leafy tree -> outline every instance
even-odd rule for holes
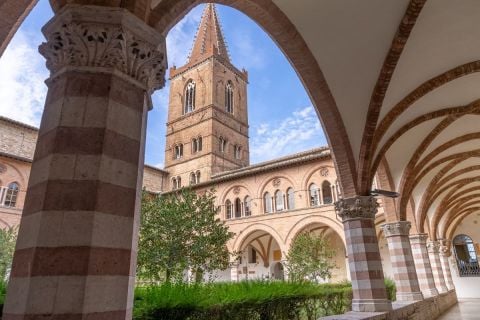
[[[15,246],[17,235],[17,227],[11,227],[13,228],[0,229],[0,282],[5,280],[11,267]]]
[[[335,254],[334,250],[330,248],[330,243],[320,236],[309,233],[302,233],[293,241],[287,256],[287,267],[289,279],[293,281],[303,281],[308,280],[313,281],[317,281],[321,279],[325,280],[331,277],[331,270],[336,266],[332,259]]]
[[[141,226],[140,231],[138,259],[138,271],[140,278],[156,281],[170,282],[174,281],[178,282],[182,281],[184,273],[187,269],[191,270],[195,276],[196,283],[202,281],[204,273],[228,268],[230,257],[226,244],[235,235],[228,231],[228,227],[217,217],[217,210],[214,205],[215,199],[213,190],[198,194],[189,189],[182,189],[177,192],[155,196],[143,193]]]

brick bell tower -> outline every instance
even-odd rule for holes
[[[165,168],[169,173],[171,189],[199,183],[210,180],[213,175],[225,171],[240,168],[249,165],[249,150],[247,96],[248,73],[244,70],[240,71],[231,62],[221,28],[215,5],[207,4],[202,17],[187,64],[179,68],[174,67],[170,69],[170,78],[171,82],[168,115],[165,156]]]

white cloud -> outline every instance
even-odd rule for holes
[[[323,131],[314,108],[312,106],[294,111],[291,116],[281,120],[267,123],[262,123],[254,127],[251,135],[250,146],[252,164],[260,162],[321,146],[326,145]]]
[[[247,69],[248,70],[257,69],[261,69],[265,68],[266,64],[266,54],[264,50],[260,47],[256,45],[252,34],[241,28],[237,28],[235,33],[233,33],[231,41],[227,41],[229,45],[229,49],[230,53],[234,55],[235,60],[241,62],[238,67]]]
[[[37,49],[42,39],[38,36],[19,30],[7,48],[0,60],[0,115],[33,125],[38,126],[43,110],[47,89],[44,82],[47,78],[49,73],[45,66],[44,58],[39,54]]]

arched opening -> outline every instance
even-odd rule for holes
[[[251,201],[252,201],[250,196],[246,196],[244,200],[244,207],[245,215],[246,217],[251,216]]]
[[[325,180],[322,184],[322,203],[325,204],[329,204],[333,203],[332,188],[330,182]]]
[[[465,277],[480,276],[480,271],[477,253],[474,242],[473,242],[472,238],[465,234],[461,234],[456,236],[453,240],[453,247],[457,264],[459,275],[461,277]]]
[[[291,187],[287,189],[287,208],[288,210],[292,210],[295,209],[295,194],[293,188],[291,188]]]
[[[234,208],[235,214],[235,218],[241,218],[242,216],[242,201],[238,198],[236,198],[234,203],[235,207]]]
[[[230,200],[226,200],[225,205],[225,217],[227,220],[232,219],[232,210],[233,212],[232,204]]]
[[[284,268],[283,264],[280,262],[278,262],[273,265],[272,275],[272,279],[279,280],[283,280],[285,279]]]
[[[263,199],[264,211],[266,213],[272,213],[273,211],[273,207],[272,202],[273,200],[269,192],[265,192]]]
[[[232,82],[229,80],[226,85],[225,88],[225,111],[228,113],[233,114],[234,112],[234,91]]]
[[[6,207],[16,207],[18,194],[19,190],[19,186],[17,182],[13,182],[8,185],[3,203]]]
[[[284,199],[284,195],[282,191],[281,190],[277,190],[275,193],[275,211],[279,212],[284,210],[285,208]]]
[[[319,206],[320,204],[320,197],[319,190],[316,184],[312,183],[309,188],[310,206]]]
[[[196,84],[193,80],[189,80],[189,81],[186,86],[185,90],[184,99],[184,103],[183,114],[186,114],[194,111],[195,109],[196,88]]]

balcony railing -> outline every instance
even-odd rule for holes
[[[459,276],[462,277],[475,277],[480,276],[480,268],[478,262],[479,261],[472,262],[468,262],[460,260],[458,262]]]

